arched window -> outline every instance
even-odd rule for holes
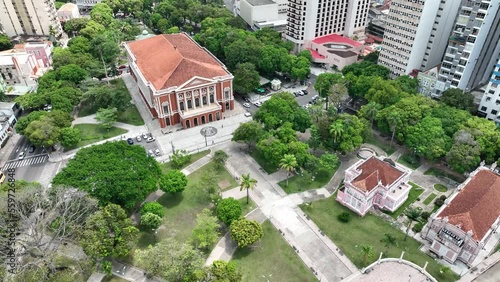
[[[182,111],[186,110],[185,109],[184,107],[184,103],[182,100],[179,104],[181,112]]]
[[[212,93],[210,96],[210,103],[214,103],[214,96]]]
[[[192,100],[189,100],[187,101],[188,107],[186,108],[191,109],[192,107]]]
[[[227,86],[224,90],[224,99],[228,100],[230,97],[230,88],[228,87]]]
[[[204,96],[202,98],[202,104],[205,105],[207,104],[207,98],[208,97]]]

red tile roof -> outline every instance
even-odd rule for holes
[[[438,217],[442,218],[447,217],[449,223],[460,227],[463,231],[468,232],[469,230],[473,232],[473,238],[478,241],[481,241],[492,225],[500,215],[500,176],[488,170],[480,170],[465,186],[458,194],[440,213]]]
[[[397,179],[401,177],[404,173],[390,164],[386,162],[380,160],[374,157],[370,158],[357,167],[357,169],[362,171],[361,174],[352,181],[352,184],[359,189],[363,191],[370,191],[377,186],[380,180],[384,186],[389,186],[393,184]]]
[[[347,44],[356,47],[362,46],[362,44],[349,38],[334,34],[324,36],[320,37],[314,39],[313,42],[317,44],[332,43],[343,44]]]
[[[231,74],[225,68],[225,66],[218,61],[208,52],[195,43],[190,37],[182,33],[180,34],[165,34],[127,43],[133,55],[135,56],[137,65],[146,80],[151,82],[157,90],[163,89],[174,86],[179,86],[195,76],[210,78]]]

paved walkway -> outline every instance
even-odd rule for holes
[[[314,270],[317,277],[323,281],[340,281],[358,270],[347,258],[339,253],[338,249],[330,239],[319,231],[318,227],[305,217],[303,213],[296,205],[311,200],[311,194],[323,198],[330,195],[325,188],[306,192],[295,195],[288,195],[276,184],[283,179],[283,174],[275,173],[270,175],[264,172],[252,158],[239,150],[246,145],[231,143],[221,144],[215,149],[224,149],[229,155],[226,166],[231,174],[236,177],[249,173],[257,182],[256,187],[250,191],[250,197],[260,207],[246,217],[255,217],[261,222],[267,218],[283,234],[284,238],[298,253],[307,266]],[[229,244],[226,237],[219,242],[210,255],[207,264],[217,259],[230,259],[234,251],[234,245]],[[246,195],[238,193],[237,188],[226,191],[223,195],[228,196],[240,197]]]

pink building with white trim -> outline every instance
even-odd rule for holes
[[[329,67],[336,66],[340,71],[346,66],[358,61],[358,57],[364,50],[364,45],[347,37],[346,37],[335,34],[332,34],[318,37],[310,41],[304,41],[304,48],[310,51],[313,58],[313,62],[326,64]]]
[[[409,169],[396,163],[389,159],[380,159],[374,156],[366,160],[360,160],[346,170],[345,173],[344,185],[338,190],[336,200],[345,206],[362,216],[363,216],[373,207],[375,207],[393,212],[397,210],[407,199],[411,187],[408,183],[410,173]]]

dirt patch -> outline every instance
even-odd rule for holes
[[[230,182],[227,180],[223,180],[219,182],[218,183],[219,188],[223,190],[229,188],[230,186]]]

